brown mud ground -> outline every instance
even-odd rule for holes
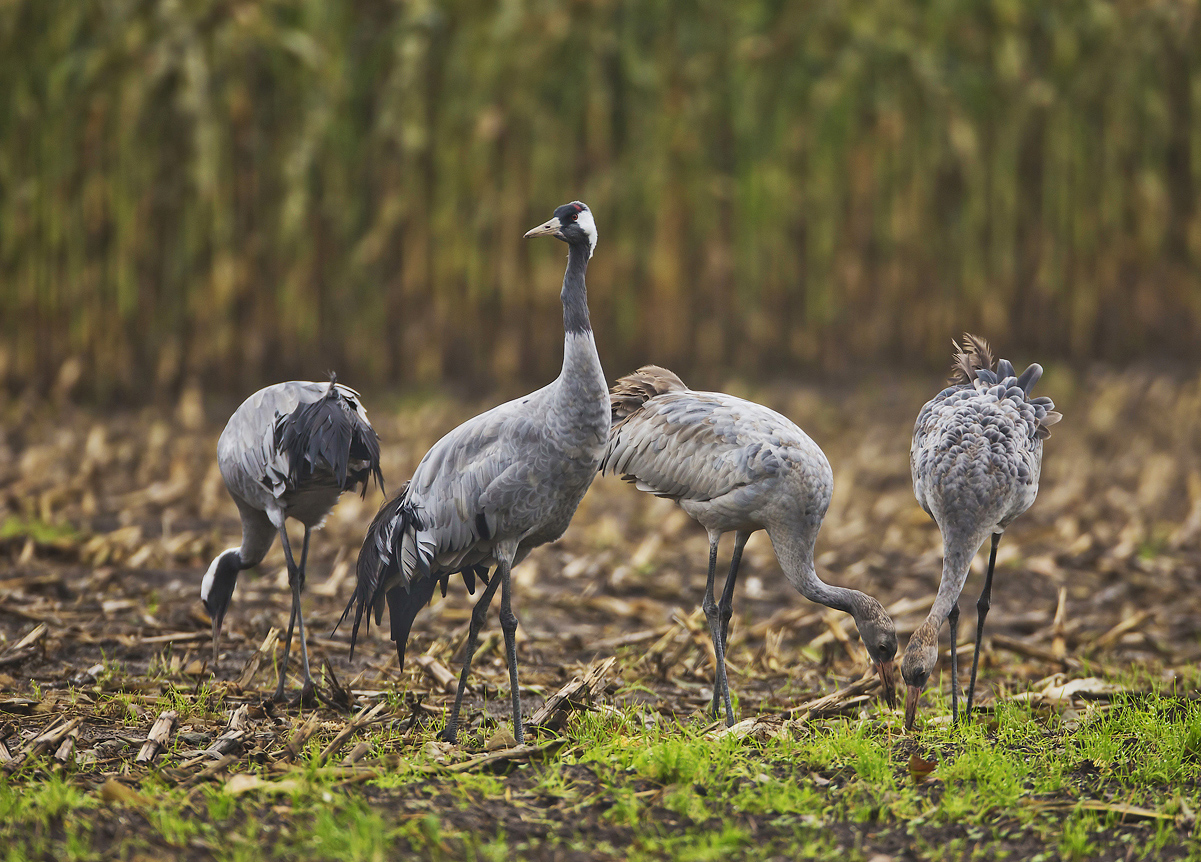
[[[56,771],[83,789],[140,787],[150,774],[167,786],[194,787],[267,773],[292,761],[289,742],[309,734],[296,759],[345,770],[338,786],[396,817],[443,811],[442,827],[523,842],[532,858],[618,858],[631,830],[608,817],[607,785],[587,763],[564,767],[574,805],[538,788],[538,760],[556,757],[553,734],[543,731],[523,750],[506,752],[507,686],[499,628],[491,618],[475,665],[459,749],[429,748],[449,704],[471,605],[460,581],[418,617],[403,674],[386,631],[373,628],[349,664],[346,626],[331,634],[352,590],[357,545],[382,496],[345,497],[313,541],[304,603],[311,661],[323,692],[341,708],[262,704],[274,685],[279,629],[286,625],[290,598],[279,543],[258,570],[243,574],[228,617],[219,663],[212,663],[208,619],[198,599],[200,578],[213,555],[238,541],[237,520],[214,463],[222,410],[190,391],[173,407],[101,414],[62,404],[9,401],[0,435],[0,736],[12,761],[0,781],[30,787]],[[1075,375],[1050,372],[1042,387],[1066,416],[1047,443],[1040,498],[1003,539],[980,669],[984,701],[1045,689],[1066,680],[1139,673],[1168,687],[1191,676],[1201,652],[1201,379],[1137,373]],[[700,605],[708,550],[704,533],[677,508],[609,477],[596,481],[563,541],[535,552],[514,574],[523,700],[527,715],[598,658],[618,657],[596,685],[595,709],[636,707],[648,722],[696,721],[712,693],[712,654]],[[941,569],[940,535],[912,498],[907,453],[913,418],[938,381],[882,378],[847,387],[728,388],[789,414],[824,448],[834,468],[836,493],[817,545],[821,576],[877,596],[896,618],[902,647],[929,607]],[[806,602],[784,582],[764,533],[748,545],[736,595],[729,661],[739,717],[768,716],[751,737],[799,705],[836,693],[801,718],[841,715],[900,727],[898,714],[880,714],[871,682],[853,686],[867,668],[853,623]],[[436,400],[398,406],[378,397],[367,403],[384,445],[384,475],[395,492],[432,441],[486,404]],[[971,840],[971,827],[900,824],[878,810],[873,821],[829,824],[829,840],[862,856],[924,857],[953,839]],[[500,771],[498,791],[465,807],[449,795],[454,773],[432,770],[421,783],[389,788],[372,780],[418,749],[449,768],[476,758],[480,769]],[[95,812],[94,836],[146,833],[143,853],[222,854],[201,842],[171,849],[142,814],[116,800]],[[1047,848],[1044,841],[1001,817],[990,828],[991,847],[1022,859]],[[233,817],[257,816],[268,829],[288,829],[286,809],[248,793]],[[171,702],[182,706],[159,756],[135,762],[155,721]],[[985,553],[979,555],[964,595],[962,639],[971,641]],[[740,817],[765,848],[779,825],[771,815]],[[538,843],[565,830],[585,838],[588,849]],[[929,692],[922,703],[926,720],[946,718],[944,701]],[[894,757],[899,771],[919,749],[898,736]],[[665,785],[640,778],[637,790],[653,800]],[[669,831],[681,813],[649,808]],[[961,669],[970,666],[971,646],[960,648]],[[765,772],[792,768],[765,758]],[[813,776],[836,787],[843,775]],[[677,827],[705,828],[703,816]]]

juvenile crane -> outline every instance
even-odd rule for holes
[[[716,654],[715,715],[723,702],[728,725],[734,722],[725,664],[726,638],[732,610],[732,597],[743,549],[754,531],[766,529],[786,578],[805,598],[852,615],[882,684],[885,700],[895,706],[893,662],[897,647],[894,623],[877,600],[859,591],[828,585],[818,577],[814,564],[814,544],[831,498],[833,483],[831,468],[822,450],[793,422],[766,407],[727,394],[691,391],[672,371],[648,365],[616,382],[611,393],[613,427],[601,469],[635,483],[637,489],[674,500],[707,530],[710,544],[708,576],[703,604]],[[722,534],[735,531],[735,547],[720,603],[714,601],[717,550]]]
[[[995,363],[987,342],[966,332],[954,361],[948,387],[924,405],[917,419],[911,449],[911,471],[915,494],[922,508],[936,520],[943,538],[944,560],[939,588],[931,612],[910,639],[902,660],[902,675],[907,685],[904,726],[911,729],[920,696],[936,663],[939,629],[946,618],[950,628],[953,721],[958,721],[957,634],[959,598],[973,557],[989,535],[993,539],[982,593],[977,603],[978,621],[966,711],[970,719],[983,627],[990,605],[993,574],[999,541],[1006,527],[1031,506],[1037,495],[1044,441],[1050,434],[1049,427],[1062,419],[1050,398],[1030,396],[1044,369],[1033,363],[1018,377],[1011,362],[1003,359]]]
[[[341,385],[332,374],[329,384],[295,381],[271,385],[250,396],[232,415],[218,441],[218,464],[227,488],[239,510],[242,527],[242,545],[225,550],[213,560],[202,581],[201,598],[212,619],[213,650],[216,663],[222,625],[240,571],[262,561],[278,533],[284,550],[292,594],[292,610],[274,699],[282,700],[294,625],[299,628],[304,681],[301,696],[306,700],[313,690],[300,603],[311,530],[319,527],[342,493],[361,484],[364,495],[372,475],[383,490],[378,438],[369,421],[357,392]],[[304,525],[304,535],[299,565],[295,562],[285,526],[289,516]]]
[[[501,587],[500,621],[504,635],[511,690],[514,738],[524,740],[515,643],[516,617],[512,609],[511,568],[524,559],[531,549],[561,537],[598,469],[610,428],[608,393],[589,320],[584,274],[597,242],[596,222],[587,206],[577,201],[558,207],[550,220],[526,233],[526,237],[553,236],[568,244],[568,261],[561,292],[565,333],[562,369],[557,379],[535,392],[474,417],[447,434],[426,453],[404,490],[380,510],[367,534],[358,560],[352,652],[365,609],[380,623],[385,597],[389,606],[393,638],[403,667],[405,645],[415,615],[431,598],[435,584],[459,572],[473,594],[475,576],[496,567],[471,615],[466,653],[453,708],[442,735],[450,743],[456,739],[461,706],[477,640],[494,592]]]

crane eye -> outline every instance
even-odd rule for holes
[[[578,213],[574,214],[573,215],[573,221],[578,221],[578,217],[579,217]]]

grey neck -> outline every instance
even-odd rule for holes
[[[588,248],[584,244],[570,243],[568,265],[564,276],[561,297],[565,332],[578,334],[591,331],[585,282],[585,277],[589,256]]]
[[[242,513],[242,542],[238,550],[239,568],[244,570],[258,564],[267,555],[278,533],[268,520],[259,513],[248,513],[243,509]]]
[[[786,579],[807,599],[830,608],[851,614],[858,621],[860,614],[861,603],[865,596],[858,591],[825,583],[817,575],[813,559],[814,546],[821,519],[804,519],[801,524],[785,529],[767,529]]]
[[[927,618],[935,627],[936,632],[947,617],[952,607],[958,600],[967,577],[972,559],[986,537],[962,537],[956,532],[948,530],[949,535],[944,538],[944,557],[942,574],[937,595]]]

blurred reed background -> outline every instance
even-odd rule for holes
[[[594,325],[611,376],[649,359],[698,375],[836,371],[874,360],[943,367],[952,334],[977,329],[1009,354],[1082,360],[1201,356],[1201,29],[1198,2],[958,2],[711,0],[677,3],[648,0],[262,0],[9,0],[0,5],[0,380],[11,389],[66,376],[102,397],[173,389],[186,379],[241,391],[277,377],[320,375],[331,366],[356,385],[494,384],[552,376],[559,364],[562,247],[524,243],[520,234],[572,197],[590,203],[602,237],[588,277]]]

